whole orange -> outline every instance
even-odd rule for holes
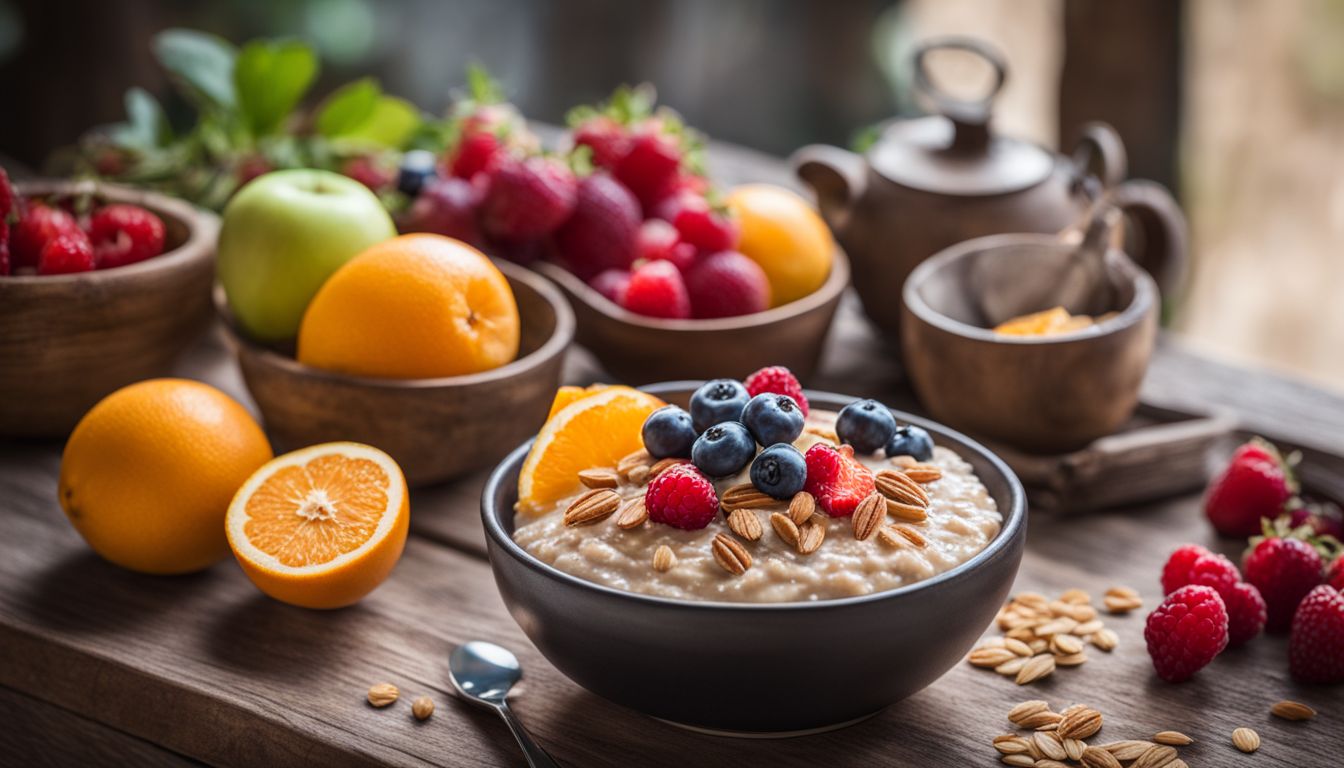
[[[835,245],[828,227],[809,202],[786,188],[765,184],[750,184],[734,188],[725,200],[738,221],[741,231],[738,250],[758,263],[766,274],[771,287],[772,307],[797,300],[817,290],[825,281],[830,272]]]
[[[303,364],[347,374],[387,378],[434,378],[476,373],[505,365],[517,356],[521,327],[516,301],[505,277],[481,252],[460,241],[434,234],[409,234],[374,245],[338,269],[321,287],[306,311],[300,329],[296,356]]]
[[[77,425],[64,450],[59,477],[59,502],[76,530],[100,556],[127,569],[154,574],[187,573],[205,568],[230,553],[223,522],[231,500],[244,481],[273,455],[264,433],[247,411],[223,392],[199,382],[177,379],[154,379],[133,384],[116,391],[95,405]]]

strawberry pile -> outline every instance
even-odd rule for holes
[[[4,169],[0,167],[0,276],[20,274],[57,275],[112,268],[138,262],[161,254],[164,248],[165,230],[163,222],[153,213],[134,205],[118,204],[95,206],[86,196],[58,201],[17,197]]]
[[[423,157],[409,152],[397,185],[412,199],[398,221],[401,230],[433,232],[463,240],[498,256],[525,263],[544,258],[566,268],[612,302],[639,315],[671,319],[727,317],[763,311],[770,305],[770,285],[760,265],[737,250],[739,227],[717,198],[700,165],[700,141],[669,109],[655,108],[650,90],[621,88],[605,104],[573,110],[564,151],[546,154],[516,109],[501,101],[492,83],[476,82],[471,97],[457,105],[452,126],[453,140],[435,165],[425,165]]]

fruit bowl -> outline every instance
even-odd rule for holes
[[[246,385],[259,406],[267,430],[282,451],[323,442],[352,441],[374,445],[391,455],[401,466],[410,485],[419,486],[450,479],[491,464],[544,423],[553,396],[560,383],[564,353],[574,336],[574,315],[552,285],[530,271],[510,263],[496,261],[515,294],[521,321],[520,355],[508,365],[477,374],[429,379],[385,379],[345,375],[300,364],[293,356],[245,338],[229,314],[221,292],[216,292],[216,307],[225,320],[227,336],[238,357]]]
[[[553,264],[539,263],[538,270],[557,284],[569,299],[577,320],[577,341],[594,354],[607,371],[624,382],[639,383],[673,379],[727,377],[740,379],[767,365],[784,365],[805,381],[815,370],[838,304],[849,279],[849,264],[843,251],[837,248],[827,279],[816,291],[795,301],[759,313],[716,319],[667,320],[639,315],[619,307],[571,273]]]
[[[947,572],[901,588],[854,597],[806,602],[753,603],[680,600],[629,592],[588,581],[546,565],[512,540],[519,471],[532,443],[517,448],[492,473],[482,495],[482,513],[491,565],[503,600],[525,633],[549,661],[578,684],[599,695],[646,714],[692,728],[743,735],[790,735],[838,727],[865,718],[929,685],[960,660],[993,619],[1014,581],[1026,537],[1026,504],[1021,484],[1001,460],[968,438],[930,421],[894,412],[899,421],[925,427],[938,445],[947,447],[970,463],[1004,517],[1000,532],[982,551]],[[646,391],[684,407],[699,383],[682,381],[646,387]],[[814,408],[838,410],[854,398],[808,390],[807,397]]]
[[[105,270],[60,275],[0,277],[0,338],[4,338],[4,351],[0,358],[0,435],[15,437],[64,437],[95,402],[124,385],[170,372],[175,357],[201,333],[209,322],[214,249],[219,224],[214,215],[164,195],[96,182],[38,181],[16,184],[16,193],[26,197],[92,193],[109,202],[134,204],[150,210],[162,219],[166,229],[165,252],[141,262]]]

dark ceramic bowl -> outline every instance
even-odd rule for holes
[[[987,450],[963,436],[924,419],[897,412],[897,418],[927,428],[938,444],[949,448],[971,463],[1005,518],[1001,532],[982,552],[950,571],[907,587],[858,597],[809,602],[759,604],[678,600],[632,593],[582,580],[542,563],[511,540],[519,470],[531,443],[519,447],[496,468],[483,491],[482,513],[492,568],[502,597],[518,624],[551,664],[589,691],[654,717],[692,728],[741,735],[789,735],[838,727],[860,720],[928,686],[964,657],[1003,604],[1017,573],[1026,534],[1026,506],[1022,487],[1009,468]],[[685,404],[697,382],[671,382],[646,388],[670,402]],[[813,407],[838,410],[854,398],[808,391]]]

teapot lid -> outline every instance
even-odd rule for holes
[[[890,122],[867,155],[874,170],[897,184],[928,192],[959,196],[1003,194],[1031,187],[1048,177],[1056,161],[1052,154],[1039,145],[989,132],[992,100],[1006,79],[1006,65],[1001,55],[987,44],[971,38],[951,37],[928,41],[918,48],[914,57],[914,85],[931,100],[940,115]],[[956,98],[938,89],[928,74],[926,55],[940,49],[964,50],[982,57],[993,67],[995,81],[987,95],[977,101]]]

